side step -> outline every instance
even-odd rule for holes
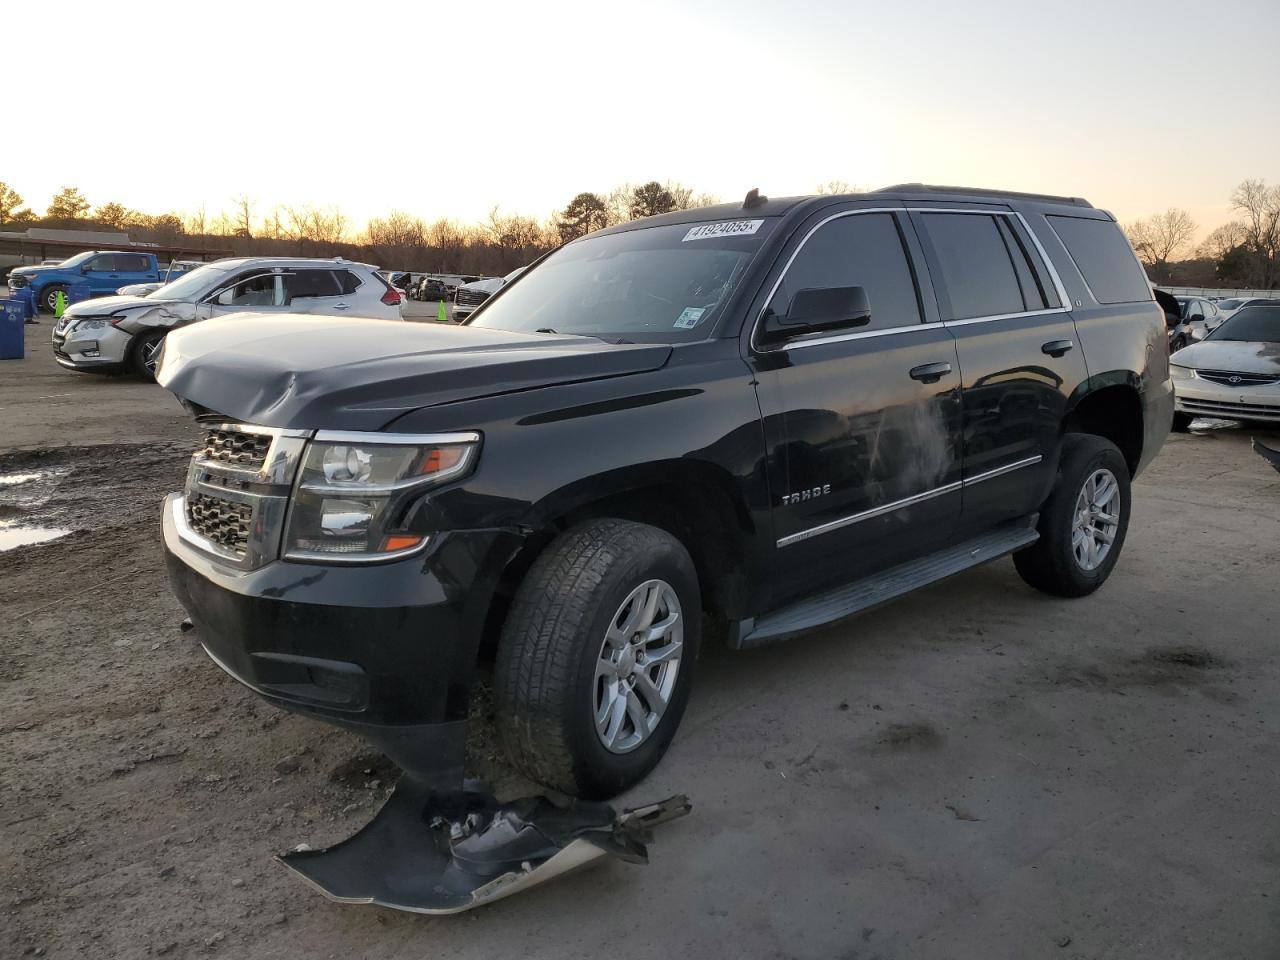
[[[993,529],[979,536],[924,557],[907,562],[756,618],[730,624],[729,645],[736,649],[751,648],[782,640],[832,623],[895,599],[919,588],[1004,556],[1034,543],[1039,537],[1036,527],[1039,514],[1032,514]]]

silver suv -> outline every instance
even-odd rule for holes
[[[239,258],[209,263],[148,294],[99,298],[72,305],[55,326],[52,337],[55,360],[63,367],[80,371],[110,373],[128,370],[153,379],[163,339],[170,330],[207,318],[241,312],[322,314],[400,320],[402,295],[385,281],[374,266],[339,259]]]

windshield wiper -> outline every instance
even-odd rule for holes
[[[552,334],[556,334],[556,332],[553,328],[545,327],[543,328],[538,328],[533,331],[539,333]]]

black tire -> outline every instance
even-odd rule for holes
[[[1172,418],[1171,431],[1178,433],[1187,433],[1193,418],[1191,415],[1179,411],[1175,411]]]
[[[1171,355],[1184,348],[1188,345],[1188,339],[1184,336],[1179,336],[1173,340],[1169,347],[1169,351]]]
[[[163,340],[167,332],[166,330],[151,330],[135,335],[130,346],[128,366],[131,371],[138,376],[148,380],[155,381],[155,373],[153,368],[148,365],[152,349]]]
[[[503,629],[495,667],[494,683],[499,732],[510,759],[530,778],[574,797],[606,799],[636,784],[659,762],[673,738],[687,703],[700,641],[702,611],[696,570],[687,551],[677,539],[656,527],[616,519],[599,519],[582,523],[561,535],[539,556],[520,585]],[[681,656],[667,704],[650,734],[628,753],[610,752],[597,732],[594,710],[602,690],[596,669],[611,622],[636,588],[655,578],[674,588],[683,627]]]
[[[1041,508],[1038,526],[1040,538],[1034,545],[1013,555],[1016,569],[1025,582],[1038,590],[1061,597],[1080,597],[1092,593],[1105,582],[1117,562],[1126,536],[1131,510],[1130,471],[1119,449],[1109,440],[1095,435],[1071,433],[1064,437],[1055,486]],[[1119,502],[1118,527],[1106,553],[1096,567],[1087,570],[1078,559],[1073,544],[1077,501],[1087,480],[1103,468],[1111,473],[1117,484],[1116,498]]]
[[[56,296],[58,292],[62,292],[65,297],[66,291],[64,287],[57,285],[52,285],[45,288],[41,293],[39,307],[51,315],[56,315]]]

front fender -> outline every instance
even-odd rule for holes
[[[117,324],[118,328],[131,334],[137,334],[150,329],[171,329],[197,319],[194,304],[176,303],[159,303],[154,307],[132,312]]]

